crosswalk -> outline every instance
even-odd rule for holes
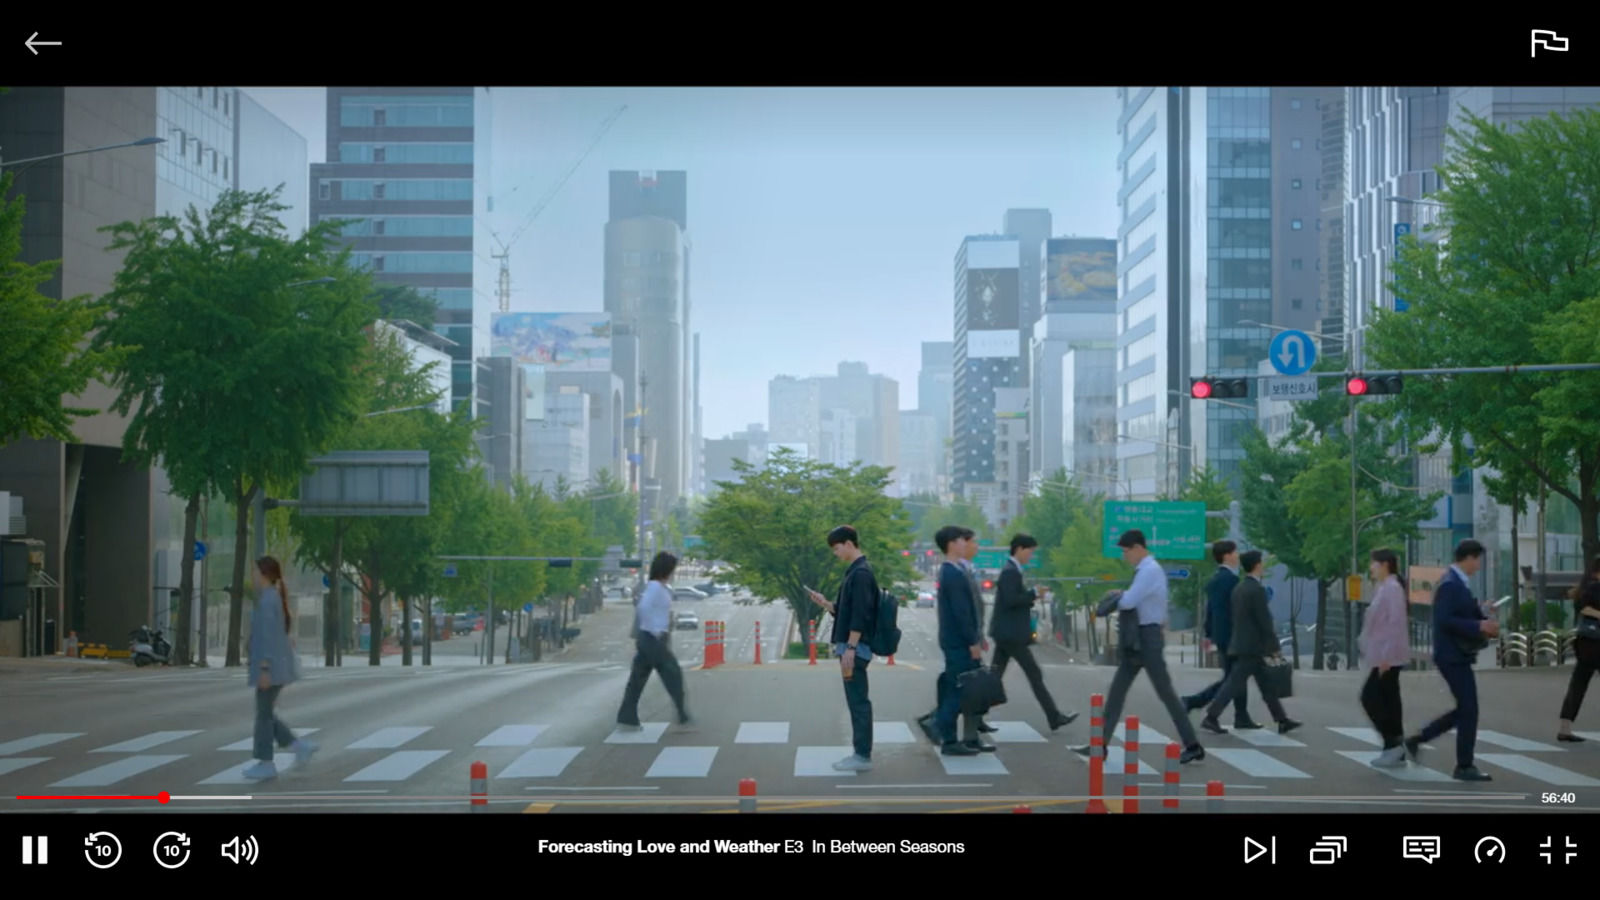
[[[579,745],[553,723],[505,723],[470,734],[423,725],[388,725],[357,736],[345,729],[340,740],[324,744],[313,766],[319,777],[354,785],[400,785],[440,770],[445,759],[488,761],[492,780],[535,782],[569,777],[580,758],[597,755],[600,772],[588,771],[584,780],[691,779],[740,775],[754,764],[777,768],[797,778],[852,782],[864,776],[835,770],[832,765],[852,752],[844,743],[798,744],[793,722],[749,721],[721,724],[682,734],[663,722],[644,723],[639,731],[614,731],[593,745]],[[174,772],[179,783],[200,774],[196,787],[248,785],[240,773],[250,761],[253,740],[235,734],[225,743],[214,731],[162,730],[105,744],[80,731],[31,734],[0,742],[0,796],[10,788],[105,789]],[[1402,782],[1450,782],[1448,773],[1431,767],[1453,763],[1448,738],[1416,764],[1390,769],[1369,766],[1381,743],[1368,726],[1307,727],[1288,736],[1266,731],[1207,736],[1207,775],[1221,767],[1232,781],[1288,785],[1317,777],[1345,777],[1354,767]],[[1025,721],[993,721],[998,752],[969,757],[942,756],[906,721],[873,723],[878,772],[893,771],[906,752],[927,754],[949,778],[1036,776],[1078,761],[1062,740],[1053,740]],[[1482,731],[1477,761],[1487,770],[1556,788],[1600,787],[1600,751],[1600,732],[1579,733],[1594,742],[1569,749],[1493,731]],[[1145,725],[1140,730],[1140,776],[1157,776],[1171,738]],[[1125,729],[1120,725],[1107,752],[1107,776],[1121,777],[1126,768]],[[321,743],[322,728],[304,728],[295,733]],[[279,771],[290,771],[293,753],[278,753]]]

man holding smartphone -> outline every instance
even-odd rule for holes
[[[814,589],[805,588],[811,599],[833,616],[831,642],[840,661],[844,692],[851,721],[853,754],[832,765],[835,770],[851,772],[870,772],[873,737],[873,720],[867,672],[872,655],[865,639],[871,636],[881,593],[872,570],[859,545],[859,534],[852,526],[842,525],[829,532],[827,539],[831,552],[847,566],[835,601],[830,601]]]

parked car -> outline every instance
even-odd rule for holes
[[[935,599],[933,594],[928,592],[922,592],[918,594],[916,602],[916,608],[931,608],[935,606]]]
[[[678,587],[673,589],[674,599],[681,600],[705,600],[709,595],[704,592],[692,587]]]
[[[714,596],[722,592],[717,585],[711,582],[706,582],[695,585],[693,589],[710,596]]]
[[[678,630],[698,630],[701,626],[698,616],[691,612],[681,611],[675,614],[674,628]]]
[[[455,636],[465,636],[470,634],[475,630],[477,623],[476,617],[468,614],[456,614],[452,620],[452,630]]]

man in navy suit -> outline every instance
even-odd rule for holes
[[[1212,545],[1212,554],[1218,567],[1205,589],[1207,596],[1206,616],[1204,623],[1205,635],[1216,647],[1220,658],[1221,678],[1197,694],[1183,698],[1185,709],[1192,712],[1207,707],[1228,681],[1234,662],[1228,651],[1233,630],[1232,611],[1232,597],[1234,589],[1240,583],[1239,558],[1236,542],[1221,539]],[[1233,702],[1235,718],[1233,726],[1235,730],[1259,730],[1262,726],[1253,720],[1248,713],[1248,682],[1241,684]]]
[[[1498,622],[1489,619],[1472,595],[1468,580],[1481,569],[1484,547],[1476,540],[1461,541],[1454,553],[1455,562],[1441,580],[1433,596],[1434,663],[1455,698],[1456,708],[1428,724],[1419,734],[1404,741],[1406,753],[1414,763],[1422,745],[1454,729],[1456,733],[1456,766],[1452,776],[1460,781],[1484,782],[1492,779],[1474,766],[1474,752],[1479,714],[1477,689],[1473,665],[1480,650],[1499,633]]]

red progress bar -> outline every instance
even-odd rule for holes
[[[162,791],[158,795],[146,796],[17,796],[17,800],[155,800],[162,804],[168,803],[170,799],[170,792]]]

